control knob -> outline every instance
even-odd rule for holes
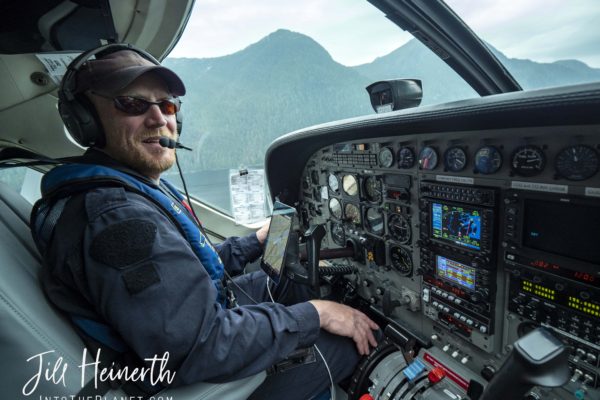
[[[581,370],[577,369],[576,368],[570,380],[570,382],[574,383],[578,381],[579,379],[583,374],[583,373]]]
[[[590,353],[589,352],[586,356],[586,358],[587,362],[591,364],[595,364],[597,359],[597,358],[594,354]]]
[[[490,381],[496,373],[497,372],[495,368],[491,365],[487,365],[485,366],[484,366],[480,373],[482,377],[486,379],[488,381]]]
[[[586,351],[580,348],[578,348],[577,347],[575,356],[573,360],[574,363],[578,363],[582,358],[586,356]]]
[[[490,261],[488,257],[487,257],[478,256],[474,258],[471,263],[471,266],[475,268],[480,268],[488,264]]]
[[[474,303],[479,303],[484,300],[488,296],[489,292],[487,289],[480,289],[470,295],[470,300]]]

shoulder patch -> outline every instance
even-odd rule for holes
[[[100,215],[105,212],[120,205],[127,203],[127,197],[125,189],[121,187],[101,187],[87,192],[86,197],[86,210],[89,220],[91,221],[95,219]]]
[[[137,268],[125,271],[122,276],[126,287],[129,293],[132,295],[139,293],[153,285],[160,282],[160,277],[153,263],[149,262]]]
[[[157,231],[157,226],[152,222],[139,219],[133,219],[117,223],[106,228],[95,237],[93,239],[90,248],[90,256],[95,260],[115,268],[122,269],[137,262],[141,261],[150,256],[156,235]]]

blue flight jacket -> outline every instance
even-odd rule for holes
[[[69,219],[78,214],[87,219],[82,237],[72,243],[61,241],[60,227],[69,224],[59,219],[53,237],[44,256],[47,266],[42,276],[42,283],[50,299],[65,312],[104,322],[114,328],[123,341],[142,359],[169,354],[168,370],[176,371],[175,386],[203,381],[222,382],[253,375],[280,361],[296,349],[312,345],[319,335],[319,317],[313,305],[307,302],[286,306],[276,303],[261,303],[226,309],[217,300],[217,291],[210,276],[179,229],[157,206],[141,195],[121,187],[100,186],[87,189],[81,201],[68,201],[62,215]],[[257,259],[262,251],[255,234],[242,238],[232,237],[215,247],[227,271],[234,275],[243,270],[244,265]],[[117,164],[102,153],[91,150],[83,160],[112,167]],[[147,184],[153,183],[136,175]]]

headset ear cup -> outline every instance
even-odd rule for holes
[[[102,128],[94,106],[88,98],[83,94],[76,95],[74,101],[69,101],[59,94],[59,112],[69,132],[76,142],[82,146],[87,147],[91,146],[104,147],[105,140]]]

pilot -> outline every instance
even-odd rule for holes
[[[160,65],[143,51],[123,45],[110,45],[82,63],[64,76],[59,95],[59,109],[66,126],[78,143],[90,146],[84,155],[51,170],[42,181],[43,198],[34,206],[31,226],[33,235],[45,262],[42,284],[50,300],[69,315],[87,342],[98,343],[117,352],[131,352],[140,360],[168,354],[167,369],[176,372],[172,387],[203,381],[227,382],[268,370],[268,376],[253,395],[252,399],[309,399],[327,390],[330,380],[326,366],[337,383],[351,375],[361,355],[377,344],[373,333],[379,327],[362,312],[336,302],[310,299],[310,292],[301,285],[288,284],[277,287],[273,294],[280,302],[269,302],[266,275],[261,271],[238,276],[228,284],[224,276],[240,274],[245,264],[259,258],[268,229],[267,225],[245,238],[233,237],[213,246],[182,196],[160,175],[175,163],[176,149],[161,146],[160,137],[178,141],[180,97],[185,94],[184,84],[174,72]],[[303,355],[295,368],[277,368],[286,357],[299,352]],[[315,343],[326,361],[308,351]]]

